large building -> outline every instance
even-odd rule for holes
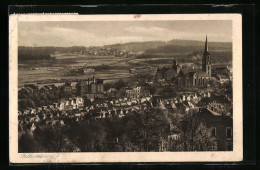
[[[158,67],[156,75],[155,77],[157,81],[175,81],[177,85],[182,86],[195,86],[200,87],[207,86],[209,82],[210,79],[211,81],[211,74],[212,67],[211,62],[211,58],[210,54],[208,50],[208,44],[207,37],[206,35],[205,47],[202,59],[202,69],[182,69],[181,64],[180,66],[174,58],[173,63],[172,67],[168,68],[167,67],[159,68]]]
[[[177,85],[184,86],[196,86],[198,87],[203,86],[207,86],[208,83],[211,78],[211,67],[212,69],[211,61],[211,57],[209,52],[208,51],[208,46],[207,35],[206,37],[204,53],[202,57],[202,69],[200,70],[192,69],[184,70],[180,70],[180,71],[177,77]]]
[[[125,88],[125,95],[127,98],[136,99],[140,98],[141,97],[146,97],[150,96],[150,91],[148,89],[138,86],[139,87],[134,87],[130,88],[130,87]]]
[[[94,75],[92,80],[88,79],[87,81],[82,81],[77,83],[76,87],[77,91],[77,95],[80,96],[84,96],[88,99],[103,98],[104,96],[104,89],[103,80],[101,79],[95,79]]]
[[[174,58],[172,67],[168,68],[167,67],[159,68],[157,69],[156,76],[156,80],[159,81],[171,81],[175,79],[179,73],[181,69],[181,67]]]

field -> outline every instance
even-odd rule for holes
[[[63,58],[60,57],[56,62],[46,64],[44,65],[36,62],[32,67],[32,61],[25,63],[19,65],[18,76],[19,88],[22,88],[25,83],[34,83],[38,81],[49,80],[54,80],[67,79],[71,80],[76,79],[84,79],[91,78],[94,76],[98,78],[104,79],[106,81],[111,81],[116,80],[122,78],[127,78],[131,76],[129,73],[129,68],[126,63],[127,59],[118,58],[111,56],[97,56],[87,57],[89,56],[81,57],[74,56],[68,57],[66,56]],[[86,63],[89,68],[94,68],[98,66],[101,68],[103,64],[110,66],[108,70],[104,70],[100,69],[92,73],[88,73],[84,75],[68,76],[64,74],[64,68],[80,66],[84,66]]]
[[[21,89],[25,83],[35,83],[40,81],[47,82],[52,80],[52,82],[63,80],[71,80],[92,78],[94,76],[102,79],[106,82],[114,81],[120,79],[130,78],[133,75],[129,73],[129,69],[132,68],[144,66],[150,66],[154,68],[171,65],[173,58],[177,58],[181,65],[184,66],[199,68],[201,67],[201,59],[204,48],[204,42],[180,41],[175,40],[167,44],[160,42],[139,43],[135,44],[116,45],[110,46],[116,49],[126,48],[129,50],[135,51],[135,54],[128,57],[116,57],[113,55],[105,55],[101,56],[97,55],[84,54],[82,52],[70,52],[67,48],[58,54],[51,54],[53,60],[25,60],[19,61],[18,68],[18,85]],[[211,43],[210,50],[213,65],[215,64],[228,65],[232,64],[232,43]],[[96,71],[83,75],[69,76],[65,74],[65,69],[79,67],[84,67],[86,64],[88,68],[94,68]],[[53,52],[53,48],[45,48],[48,49]],[[138,46],[135,50],[131,48]]]

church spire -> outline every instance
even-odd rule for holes
[[[205,53],[208,52],[208,48],[207,35],[206,35],[205,48],[205,52],[204,50]]]

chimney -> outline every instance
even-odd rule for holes
[[[95,77],[93,75],[93,83],[95,83]]]

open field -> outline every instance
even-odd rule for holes
[[[40,62],[36,62],[33,66],[32,61],[28,62],[29,61],[19,64],[18,75],[19,88],[22,88],[25,83],[36,83],[37,81],[50,80],[50,79],[55,80],[66,79],[70,80],[75,79],[85,79],[90,78],[93,76],[103,79],[107,82],[119,79],[129,78],[132,74],[129,74],[129,67],[126,61],[130,59],[124,58],[117,58],[112,56],[78,57],[72,56],[70,57],[60,58],[54,62],[43,65],[40,64]],[[69,67],[84,66],[86,63],[89,68],[97,68],[97,70],[92,73],[88,73],[84,75],[70,76],[64,74],[64,68]],[[104,65],[109,66],[108,69],[102,69]]]
[[[94,76],[105,80],[105,82],[113,81],[119,79],[126,79],[133,75],[129,73],[129,69],[137,67],[148,66],[155,68],[171,65],[173,58],[177,58],[178,62],[183,66],[188,66],[198,68],[202,66],[200,65],[204,42],[196,41],[183,41],[175,40],[167,43],[159,42],[127,43],[129,44],[105,46],[123,50],[126,49],[135,51],[135,54],[127,57],[115,57],[115,55],[97,55],[87,54],[83,52],[85,48],[81,47],[79,52],[71,52],[70,48],[61,48],[59,53],[54,53],[55,49],[49,48],[40,49],[44,51],[48,50],[52,52],[51,56],[51,60],[43,60],[42,58],[37,60],[20,60],[18,66],[18,74],[19,89],[26,83],[35,83],[41,81],[47,81],[51,80],[56,81],[63,80],[86,79]],[[210,51],[213,64],[217,64],[228,65],[232,64],[232,43],[210,43]],[[88,68],[92,68],[96,71],[80,75],[67,76],[64,71],[69,68],[84,67],[86,64]]]

